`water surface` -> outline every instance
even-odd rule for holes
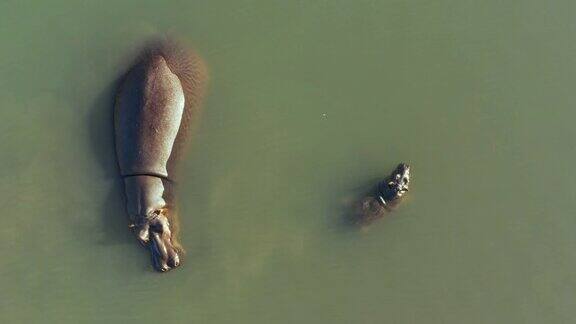
[[[0,5],[0,201],[5,213],[0,231],[0,323],[570,323],[575,316],[576,218],[575,128],[576,2],[563,0],[552,3],[537,1],[262,1],[3,1]],[[183,242],[188,251],[183,268],[164,275],[152,272],[147,253],[128,232],[113,150],[111,102],[115,80],[137,47],[154,34],[168,31],[194,43],[211,68],[210,96],[180,183]],[[413,190],[401,209],[364,232],[341,225],[348,203],[402,160],[413,165]]]

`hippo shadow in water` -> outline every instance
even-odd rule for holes
[[[89,113],[87,123],[89,127],[89,136],[90,146],[94,154],[96,160],[100,165],[99,170],[94,170],[94,173],[107,180],[109,180],[110,186],[109,192],[102,204],[101,230],[105,236],[102,244],[133,244],[135,240],[128,229],[128,220],[125,213],[125,205],[122,180],[119,175],[119,170],[116,158],[114,136],[114,108],[115,94],[122,78],[119,77],[108,85],[98,96],[95,100]]]

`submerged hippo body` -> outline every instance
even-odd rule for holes
[[[121,175],[124,181],[127,209],[131,222],[139,240],[150,247],[155,268],[160,271],[166,271],[180,264],[179,252],[181,251],[174,232],[174,224],[176,220],[174,200],[172,189],[178,160],[189,137],[189,130],[192,117],[199,107],[203,93],[205,74],[202,62],[195,55],[171,42],[157,42],[146,48],[131,69],[125,76],[117,93],[115,109],[115,129],[116,151]]]

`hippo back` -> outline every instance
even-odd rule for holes
[[[155,55],[144,62],[136,65],[126,76],[117,96],[115,118],[116,147],[120,169],[122,176],[141,175],[153,175],[165,178],[169,177],[167,166],[181,122],[185,104],[185,99],[182,86],[177,76],[170,70],[165,59],[159,55]]]

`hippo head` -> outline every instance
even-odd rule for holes
[[[168,208],[166,202],[163,197],[164,189],[162,179],[152,176],[143,175],[124,178],[126,194],[127,209],[131,219],[130,227],[134,232],[141,243],[149,247],[151,253],[153,264],[155,269],[161,272],[165,272],[179,266],[180,260],[178,253],[179,251],[179,245],[172,232],[173,225],[169,221],[175,219],[175,213]]]
[[[385,181],[381,182],[378,186],[377,195],[378,200],[384,205],[394,201],[400,198],[409,190],[410,176],[410,166],[404,163],[400,163],[392,173],[388,177]]]

